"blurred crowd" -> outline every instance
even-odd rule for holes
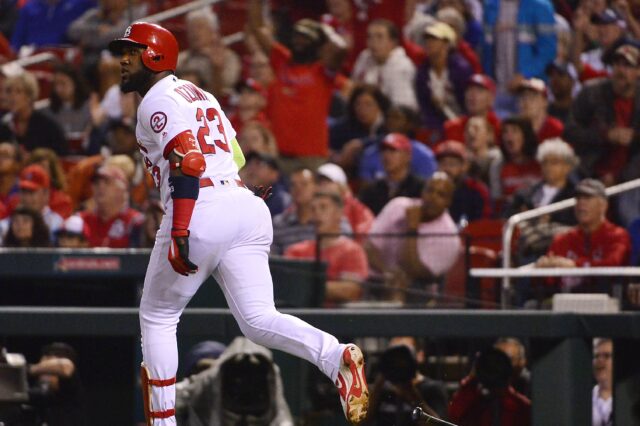
[[[546,215],[520,226],[514,263],[550,267],[615,266],[636,265],[640,248],[640,191],[631,191],[609,200],[605,188],[640,176],[640,85],[640,0],[329,0],[318,2],[228,0],[219,5],[191,12],[166,24],[182,41],[177,75],[207,89],[219,99],[233,125],[247,161],[239,175],[248,186],[271,186],[273,194],[266,202],[274,219],[273,255],[327,261],[326,306],[373,299],[397,303],[432,303],[465,256],[463,234],[502,221],[514,214],[577,196],[576,208]],[[108,41],[121,35],[129,23],[175,3],[113,0],[18,0],[0,4],[0,115],[0,239],[4,247],[151,247],[164,212],[148,166],[142,163],[135,136],[137,95],[120,93],[119,59],[106,52]],[[545,282],[544,295],[559,291],[607,291],[606,282],[562,279]],[[41,52],[52,52],[58,61],[21,67],[15,59]],[[242,33],[241,43],[224,38],[234,30]],[[532,298],[524,289],[517,302]]]

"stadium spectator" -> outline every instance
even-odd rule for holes
[[[640,51],[637,46],[630,44],[623,44],[611,55],[612,73],[609,78],[599,80],[583,88],[574,100],[569,123],[566,130],[565,137],[574,147],[581,161],[581,173],[586,176],[596,176],[607,185],[615,183],[628,164],[635,168],[632,158],[637,153],[640,146],[640,122],[633,112],[640,110],[640,90],[637,79],[640,75]]]
[[[446,8],[452,8],[463,16],[465,29],[463,35],[464,40],[468,43],[471,48],[477,49],[483,37],[483,32],[482,23],[478,21],[472,10],[475,6],[482,8],[478,1],[474,7],[474,1],[456,0],[438,0],[436,3],[436,9],[439,11]]]
[[[34,104],[38,97],[39,90],[38,83],[33,74],[26,72],[8,78],[3,84],[9,106],[9,113],[4,116],[0,124],[0,140],[6,141],[10,140],[18,143],[23,150],[30,151],[38,147],[45,147],[53,149],[59,155],[65,155],[68,151],[68,145],[63,129],[52,117],[41,111],[35,109]]]
[[[441,382],[428,378],[420,373],[416,356],[415,339],[411,337],[404,338],[393,338],[385,351],[381,354],[378,367],[379,371],[372,386],[368,416],[365,424],[379,426],[407,425],[412,424],[412,411],[418,406],[428,413],[439,418],[447,419],[447,406],[448,400],[446,390]]]
[[[571,146],[560,138],[553,138],[545,141],[538,147],[536,159],[540,166],[543,178],[530,187],[516,191],[512,200],[502,214],[507,218],[514,214],[531,209],[551,204],[575,196],[575,184],[570,174],[578,164],[578,160]],[[570,225],[576,224],[573,212],[565,209],[551,214],[545,220]]]
[[[267,127],[270,125],[264,111],[266,106],[267,91],[260,83],[250,78],[238,84],[236,88],[238,95],[235,108],[229,116],[230,121],[237,134],[242,134],[244,125],[255,121]]]
[[[245,156],[252,152],[269,155],[275,158],[278,158],[278,150],[276,142],[272,132],[263,124],[257,121],[251,121],[242,126],[242,130],[238,136],[238,142]]]
[[[384,176],[377,179],[362,188],[358,197],[376,216],[390,200],[396,197],[403,197],[418,198],[422,192],[424,184],[422,180],[412,173],[410,166],[411,162],[412,148],[411,143],[407,137],[398,133],[390,133],[380,143],[381,158],[384,171]]]
[[[60,45],[67,43],[67,30],[71,23],[89,9],[96,4],[91,0],[32,0],[25,3],[21,9],[11,37],[11,47],[17,53],[22,46],[31,46],[42,47]]]
[[[570,175],[578,162],[571,146],[559,138],[547,140],[540,145],[536,156],[542,172],[542,178],[530,187],[516,191],[511,202],[506,206],[503,212],[503,217],[508,218],[513,215],[527,210],[551,204],[575,196],[575,187],[574,178]],[[519,226],[519,238],[516,251],[517,264],[528,264],[545,254],[555,235],[566,230],[577,223],[572,209],[566,209],[523,222]],[[529,281],[522,280],[517,283],[517,293],[527,298],[530,288]]]
[[[269,59],[265,53],[259,50],[254,51],[248,59],[248,78],[253,79],[263,87],[266,88],[272,83],[275,77],[273,70],[270,65]],[[251,39],[254,37],[249,33],[245,35],[245,39]]]
[[[25,166],[36,164],[40,165],[47,173],[50,177],[51,183],[50,190],[49,207],[55,212],[64,218],[69,217],[73,211],[70,197],[66,192],[66,177],[60,160],[53,150],[46,148],[36,148],[30,154],[25,162]]]
[[[510,383],[512,372],[512,366],[509,357],[501,350],[494,348],[487,348],[477,356],[472,371],[462,382],[450,401],[449,410],[450,420],[461,426],[490,426],[496,424],[503,426],[527,426],[531,424],[531,402],[523,395],[514,390]]]
[[[458,117],[463,113],[464,103],[464,94],[467,83],[473,72],[469,64],[454,48],[456,41],[456,36],[454,31],[449,25],[442,22],[437,22],[425,28],[425,50],[428,58],[418,67],[415,81],[416,87],[416,93],[424,125],[433,131],[431,141],[438,141],[442,139],[444,121]]]
[[[499,147],[496,146],[494,135],[494,129],[486,118],[482,117],[470,117],[465,126],[464,135],[464,142],[470,153],[470,158],[469,175],[478,179],[489,187],[490,183],[490,171],[494,163],[498,163],[502,162],[502,154]]]
[[[330,130],[330,146],[332,160],[348,172],[351,172],[359,160],[363,147],[361,139],[374,137],[385,134],[387,130],[385,126],[385,116],[390,106],[389,100],[377,86],[365,84],[355,87],[349,98],[346,115],[331,125]]]
[[[514,390],[528,398],[530,398],[530,390],[531,374],[527,367],[527,359],[525,347],[519,339],[511,337],[504,338],[499,338],[494,344],[494,348],[501,350],[511,359],[512,371],[510,383]]]
[[[274,362],[271,351],[250,341],[243,337],[237,337],[221,354],[218,345],[212,348],[207,356],[216,357],[215,362],[208,368],[189,377],[176,385],[176,416],[180,425],[185,426],[236,424],[275,426],[293,426],[293,419],[284,396],[282,381],[278,365]]]
[[[11,214],[8,218],[3,220],[0,224],[1,228],[4,228],[3,237],[3,245],[6,247],[49,247],[51,244],[51,237],[50,232],[40,212],[26,207],[18,206]]]
[[[435,152],[438,163],[438,169],[448,174],[455,187],[452,201],[448,209],[450,215],[454,222],[462,226],[471,221],[490,217],[492,213],[492,207],[488,189],[485,184],[467,174],[469,167],[469,154],[464,144],[457,141],[446,141],[438,145]]]
[[[267,206],[272,216],[276,216],[284,211],[291,201],[291,197],[286,190],[285,186],[282,181],[282,177],[280,167],[276,159],[268,154],[262,154],[254,152],[246,156],[246,164],[240,172],[240,175],[244,183],[250,187],[256,187],[261,186],[266,187],[272,187],[271,196],[265,200]]]
[[[573,63],[582,81],[594,78],[607,76],[610,71],[604,61],[604,56],[610,54],[612,50],[618,46],[625,36],[626,25],[625,21],[614,9],[608,8],[601,12],[594,12],[590,14],[587,5],[583,5],[582,7],[578,7],[574,16],[573,24],[574,30]],[[587,51],[583,51],[585,46],[585,35],[589,24],[595,25],[596,41],[597,47]]]
[[[613,426],[613,344],[611,339],[598,338],[593,341],[593,373],[596,384],[593,389],[592,394],[592,425],[597,426]]]
[[[61,64],[56,66],[53,76],[52,87],[49,106],[46,110],[58,123],[63,128],[69,147],[69,154],[83,155],[87,147],[88,137],[92,124],[89,106],[89,95],[87,87],[79,72],[69,64]]]
[[[466,89],[464,93],[464,102],[466,114],[446,121],[444,125],[444,140],[464,141],[464,132],[467,122],[473,117],[480,117],[485,118],[491,124],[494,135],[494,141],[499,141],[500,135],[500,120],[493,110],[494,99],[496,90],[494,81],[488,76],[481,74],[473,74],[467,83]]]
[[[95,204],[95,209],[80,211],[80,216],[86,224],[89,231],[87,238],[91,247],[100,247],[119,248],[136,247],[139,242],[142,224],[144,219],[142,214],[128,206],[128,181],[123,171],[115,166],[103,166],[97,170],[93,180],[93,189]]]
[[[21,171],[19,181],[19,200],[14,201],[13,205],[20,205],[41,213],[46,224],[49,229],[51,238],[61,227],[64,220],[62,216],[51,209],[50,205],[51,195],[51,181],[50,176],[46,170],[41,166],[37,164],[33,164],[26,167]]]
[[[364,235],[368,234],[374,219],[374,215],[372,211],[359,200],[355,198],[348,184],[346,175],[340,166],[332,163],[326,163],[318,168],[316,172],[317,176],[317,186],[320,191],[327,191],[339,193],[343,202],[343,213],[349,222],[354,233]],[[359,241],[359,237],[355,238]]]
[[[87,233],[88,233],[84,222],[80,216],[75,215],[68,217],[56,234],[56,246],[63,248],[84,248],[88,247]]]
[[[546,72],[552,97],[548,104],[547,113],[552,117],[557,119],[566,125],[569,119],[570,112],[573,101],[574,95],[579,85],[575,69],[572,64],[566,64],[556,61],[547,66]]]
[[[130,193],[133,204],[139,206],[143,205],[154,185],[153,180],[149,174],[145,172],[145,164],[140,159],[140,155],[135,134],[135,123],[125,119],[109,121],[104,129],[104,134],[100,137],[105,144],[98,154],[87,157],[81,160],[69,171],[67,179],[69,183],[67,191],[71,198],[74,208],[77,209],[93,196],[93,187],[91,181],[97,169],[110,157],[123,155],[129,157],[126,176],[131,185]],[[121,159],[115,161],[122,165],[125,161]]]
[[[447,6],[445,7],[440,7],[435,15],[436,19],[449,25],[454,29],[456,36],[456,43],[455,48],[460,54],[469,64],[475,73],[482,73],[482,66],[479,58],[477,54],[474,50],[464,38],[464,34],[466,33],[466,23],[464,17],[456,8]],[[439,1],[439,5],[444,3]]]
[[[342,198],[340,194],[335,192],[316,192],[311,203],[311,219],[314,225],[315,233],[315,238],[297,243],[289,246],[283,255],[288,258],[311,259],[309,260],[319,259],[327,263],[327,277],[324,301],[326,306],[334,306],[341,303],[359,300],[363,293],[361,285],[368,277],[368,266],[366,253],[360,245],[348,237],[341,235],[341,225],[344,214]],[[316,253],[319,247],[320,253]]]
[[[20,170],[20,152],[15,144],[8,142],[0,142],[0,201],[6,206],[8,203],[11,196],[18,193],[18,174]]]
[[[562,267],[627,266],[631,248],[630,238],[626,230],[610,222],[606,218],[608,203],[604,185],[599,181],[589,178],[581,181],[576,187],[576,198],[575,214],[577,221],[577,226],[566,232],[556,235],[546,254],[537,260],[536,266],[545,268]],[[563,291],[586,292],[609,292],[611,288],[611,280],[604,280],[576,277],[565,277],[560,280],[560,286]]]
[[[55,342],[42,347],[41,356],[38,362],[30,365],[28,371],[30,377],[36,382],[36,386],[30,390],[31,402],[35,405],[45,423],[50,425],[79,426],[85,424],[87,417],[84,392],[78,369],[78,358],[76,350],[68,344],[60,342]]]
[[[385,125],[389,132],[402,134],[410,138],[411,148],[411,172],[417,176],[425,179],[431,176],[437,167],[434,155],[431,149],[421,142],[416,140],[419,123],[419,116],[417,112],[405,106],[393,106],[386,112]],[[381,154],[382,142],[387,135],[361,140],[364,147],[358,166],[358,176],[361,183],[369,183],[385,175]]]
[[[338,71],[347,52],[344,40],[328,26],[321,26],[318,22],[310,20],[300,20],[294,25],[291,51],[286,48],[264,32],[262,3],[258,0],[250,0],[249,19],[249,27],[262,50],[269,56],[271,65],[275,73],[275,79],[270,87],[267,112],[283,161],[283,169],[286,173],[298,167],[303,166],[314,169],[325,161],[328,154],[328,133],[326,122]],[[321,47],[324,53],[320,58]]]
[[[504,203],[508,203],[515,192],[520,189],[529,187],[538,181],[541,176],[540,166],[535,159],[538,142],[536,136],[529,120],[523,117],[510,117],[502,122],[502,142],[500,147],[502,151],[503,161],[494,163],[490,172],[490,191],[496,207],[496,211],[500,211]]]
[[[99,0],[97,6],[93,7],[72,22],[67,32],[68,38],[76,45],[82,48],[83,58],[83,68],[87,71],[87,75],[96,76],[96,69],[102,51],[106,49],[110,41],[121,36],[130,23],[139,19],[146,15],[147,5],[143,2],[132,4],[124,0]]]
[[[421,198],[398,197],[389,202],[375,219],[366,246],[370,267],[391,286],[390,299],[403,302],[407,300],[407,291],[409,286],[415,286],[422,291],[447,272],[459,257],[461,246],[457,228],[447,211],[451,203],[454,189],[453,183],[445,173],[437,172],[425,183]],[[412,296],[412,302],[420,299]],[[385,236],[375,236],[381,233]]]
[[[516,87],[516,91],[518,100],[518,107],[520,115],[530,120],[531,124],[536,135],[539,143],[541,143],[545,140],[562,136],[564,128],[563,123],[557,119],[549,115],[547,111],[548,105],[546,84],[542,80],[535,78],[530,79],[522,79]]]
[[[185,21],[188,44],[188,49],[182,51],[178,57],[179,70],[190,68],[199,69],[204,77],[204,88],[222,101],[227,96],[231,94],[241,75],[241,62],[238,54],[224,45],[220,31],[219,19],[209,6],[188,12]]]
[[[308,240],[315,238],[315,232],[312,220],[311,204],[313,196],[317,189],[314,173],[308,169],[298,169],[291,173],[290,178],[290,191],[292,199],[292,204],[282,213],[273,218],[274,237],[271,249],[271,254],[282,254],[291,245],[298,242]],[[342,221],[341,230],[343,234],[350,234],[352,230],[346,218]]]
[[[353,69],[352,78],[355,82],[377,85],[383,94],[395,105],[403,105],[416,109],[417,105],[415,90],[413,83],[416,71],[415,66],[401,45],[400,30],[390,21],[384,19],[372,21],[367,28],[367,48],[359,54]]]
[[[482,48],[482,61],[484,71],[495,79],[497,84],[498,107],[499,111],[513,111],[508,91],[516,87],[521,79],[536,78],[544,78],[545,67],[556,58],[557,38],[555,30],[554,7],[550,0],[509,1],[503,0],[485,0],[483,13],[484,25],[484,38]]]

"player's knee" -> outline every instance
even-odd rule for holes
[[[239,321],[240,328],[244,335],[255,343],[262,344],[268,340],[268,336],[271,332],[271,325],[275,316],[280,314],[274,309],[273,311],[269,310],[262,313],[245,318],[244,321]]]

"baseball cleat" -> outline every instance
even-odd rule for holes
[[[369,395],[368,388],[364,371],[364,357],[361,350],[355,345],[351,344],[344,349],[336,383],[344,413],[348,421],[357,425],[364,421],[367,416],[367,412],[369,403]]]

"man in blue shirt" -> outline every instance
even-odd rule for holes
[[[87,10],[96,6],[96,2],[92,0],[29,0],[21,10],[11,39],[11,48],[17,52],[23,45],[34,45],[38,47],[64,44],[68,41],[66,34],[68,28],[72,22]]]

